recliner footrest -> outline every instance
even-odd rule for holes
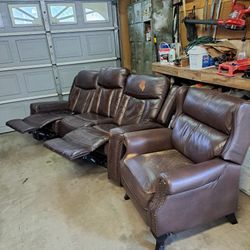
[[[34,126],[25,122],[21,119],[15,119],[11,120],[10,119],[7,123],[6,121],[6,125],[21,133],[31,132],[37,129],[38,128]]]
[[[69,112],[52,112],[50,113],[43,113],[33,114],[23,119],[17,119],[11,120],[6,122],[6,125],[10,127],[19,132],[23,133],[32,132],[36,130],[44,127],[54,122],[67,116],[71,115],[71,113]]]
[[[74,160],[78,158],[80,158],[88,154],[101,146],[106,143],[109,139],[109,135],[98,130],[92,127],[88,128],[83,127],[85,128],[80,128],[73,131],[67,134],[62,138],[58,138],[46,141],[43,146],[45,146],[55,152],[56,152],[70,160]]]

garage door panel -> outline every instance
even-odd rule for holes
[[[45,35],[35,35],[33,36],[22,36],[14,37],[16,36],[8,37],[0,37],[0,50],[1,54],[0,59],[0,68],[27,66],[27,65],[32,67],[34,65],[49,64],[51,63]]]
[[[67,99],[74,78],[77,73],[83,69],[98,70],[103,67],[112,67],[120,65],[117,37],[118,32],[116,18],[116,10],[111,0],[76,0],[72,1],[66,0],[0,0],[0,133],[11,130],[4,125],[7,120],[28,116],[30,112],[29,107],[30,103],[42,101],[58,100],[60,98]]]
[[[116,57],[115,50],[114,35],[113,31],[96,31],[94,32],[87,32],[67,34],[53,34],[53,41],[55,48],[56,59],[58,63],[80,61],[96,59],[103,59]]]
[[[104,2],[106,1],[92,1],[94,0],[86,1],[74,1],[69,2],[63,1],[47,0],[47,8],[49,15],[49,20],[52,31],[71,30],[76,29],[92,29],[108,27],[113,27],[113,23],[112,6],[110,1]],[[54,8],[59,5],[67,7],[71,6],[73,8],[66,10],[56,17],[58,13],[52,14]],[[86,7],[90,11],[91,9],[92,15],[89,13],[86,14]],[[67,15],[74,17],[72,18],[67,18]],[[95,17],[99,18],[99,20],[95,20]],[[67,20],[68,24],[64,22]],[[60,19],[61,15],[61,23],[59,19]],[[65,18],[64,21],[62,18]]]
[[[51,94],[56,94],[56,92],[53,75],[51,68],[41,68],[43,69],[24,70],[20,70],[5,72],[0,72],[0,86],[1,90],[0,95],[0,101],[10,101],[16,99],[23,98],[27,98]]]
[[[85,34],[84,39],[85,37],[86,47],[87,57],[86,59],[100,58],[100,57],[104,58],[113,57],[115,56],[114,45],[114,37],[113,32],[107,31],[105,32],[89,32]]]
[[[55,48],[56,58],[60,60],[60,59],[64,59],[68,60],[68,58],[75,57],[80,59],[84,58],[84,53],[82,47],[81,41],[81,37],[77,34],[72,35],[70,34],[61,35],[57,37],[54,37],[53,40]]]
[[[1,117],[0,120],[0,133],[4,132],[11,131],[11,129],[5,126],[6,121],[13,119],[17,119],[21,117],[25,117],[26,116],[26,112],[24,103],[14,103],[16,104],[11,104],[1,105],[0,108]]]
[[[74,77],[76,76],[78,72],[84,69],[86,69],[86,65],[82,65],[82,64],[80,65],[62,66],[58,68],[59,72],[60,80],[62,88],[62,93],[70,91]]]
[[[17,96],[21,94],[21,90],[19,82],[17,75],[13,73],[14,74],[7,73],[9,74],[0,75],[0,90],[1,88],[0,95],[0,100],[3,100],[8,99],[12,96]]]
[[[42,61],[49,63],[49,54],[47,45],[45,37],[36,37],[38,38],[28,39],[19,39],[15,41],[16,43],[17,49],[19,54],[20,62],[33,61],[39,61],[39,63]]]
[[[95,63],[79,64],[75,65],[63,66],[58,67],[59,72],[60,80],[62,87],[63,93],[67,93],[69,92],[72,85],[73,80],[79,71],[86,69],[87,70],[95,70],[99,71],[102,67],[113,67],[120,66],[116,63],[118,62],[113,60],[111,61],[99,62]]]
[[[56,93],[52,70],[44,70],[34,71],[34,70],[31,72],[24,73],[24,76],[27,93],[31,93],[33,94],[37,93],[41,94],[41,92],[44,94]]]
[[[13,59],[9,43],[10,42],[6,41],[2,40],[4,41],[0,41],[0,64],[8,64],[13,63]]]
[[[39,31],[43,31],[44,29],[43,22],[41,22],[37,25],[17,25],[13,24],[13,22],[11,18],[11,5],[16,5],[16,4],[20,5],[19,7],[23,6],[24,4],[33,5],[35,4],[37,8],[38,16],[41,17],[41,10],[39,5],[39,1],[25,1],[20,0],[16,1],[8,1],[0,3],[0,11],[2,16],[3,22],[3,26],[5,26],[0,29],[4,30],[2,31],[7,33],[18,32],[24,32],[29,31],[27,32]]]
[[[90,70],[99,70],[104,67],[117,67],[118,65],[117,66],[117,61],[113,60],[109,61],[101,62],[92,63],[89,63],[86,68]]]

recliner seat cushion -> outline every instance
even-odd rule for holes
[[[121,168],[122,174],[122,181],[128,188],[131,193],[136,197],[140,204],[144,209],[148,209],[148,205],[156,191],[157,179],[162,171],[166,172],[168,169],[181,167],[186,166],[193,164],[193,162],[183,155],[176,150],[172,149],[174,150],[169,150],[146,154],[140,155],[124,161],[125,166]]]
[[[55,132],[61,137],[70,132],[78,128],[83,127],[87,127],[97,125],[95,124],[109,123],[113,121],[113,119],[105,116],[100,115],[93,113],[85,113],[83,114],[67,117],[57,122],[56,123],[55,128]]]

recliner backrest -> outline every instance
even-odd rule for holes
[[[166,77],[162,76],[156,77],[157,76],[135,75],[129,75],[122,99],[118,108],[118,112],[114,119],[114,122],[119,125],[137,124],[141,122],[151,121],[155,120],[158,114],[167,93],[169,89],[170,84]]]
[[[92,105],[94,97],[95,94],[97,89],[98,71],[81,70],[75,78],[69,95],[69,108],[72,112],[79,113],[89,112],[90,109]]]
[[[167,127],[169,126],[171,120],[172,120],[176,110],[176,101],[178,90],[181,87],[174,85],[176,86],[172,86],[165,100],[157,117],[157,122]]]
[[[236,97],[230,96],[214,90],[191,88],[183,88],[182,93],[178,96],[177,107],[177,116],[174,121],[172,137],[172,142],[175,148],[193,161],[196,162],[203,162],[218,157],[236,162],[237,163],[241,163],[243,159],[240,156],[244,155],[250,143],[250,139],[249,132],[245,132],[241,131],[241,133],[235,134],[238,129],[236,126],[244,126],[239,119],[239,115],[242,119],[243,111],[247,114],[244,122],[248,124],[248,129],[250,126],[250,104]],[[239,140],[239,134],[241,134],[241,140],[244,133],[247,134],[243,142]],[[232,150],[236,152],[237,157],[233,156]],[[232,141],[236,141],[233,149],[232,147]],[[241,144],[242,142],[243,146],[238,147],[237,143]],[[240,148],[243,152],[239,152],[239,148]]]
[[[110,117],[114,117],[117,111],[117,108],[120,102],[129,73],[129,70],[122,68],[114,68],[110,67],[108,68],[102,68],[99,73],[98,82],[98,89],[95,95],[94,101],[92,106],[90,110],[91,112]]]

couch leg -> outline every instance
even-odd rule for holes
[[[129,200],[130,198],[127,193],[124,195],[124,200]]]
[[[155,250],[164,250],[165,248],[165,242],[169,235],[170,234],[164,234],[164,235],[157,237],[156,238],[156,243]]]
[[[235,224],[239,223],[238,222],[234,213],[227,215],[226,217],[229,222],[234,225]]]

